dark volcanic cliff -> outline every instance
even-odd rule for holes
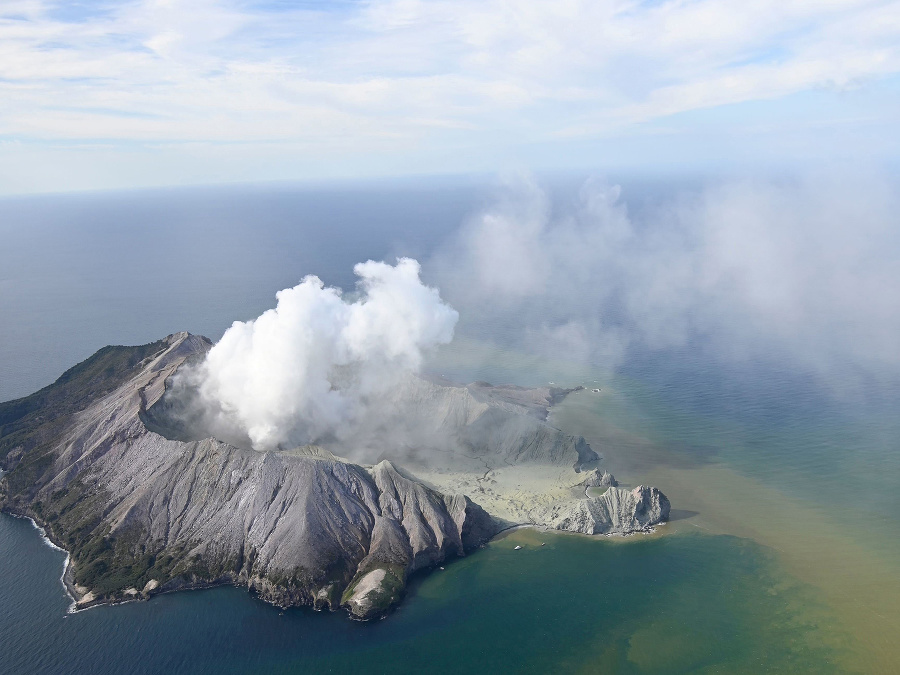
[[[261,453],[231,446],[212,438],[189,442],[169,440],[149,430],[141,418],[164,393],[166,380],[184,360],[207,351],[208,340],[182,333],[145,347],[106,348],[36,395],[0,405],[0,460],[8,473],[0,484],[3,509],[33,518],[45,527],[51,539],[70,552],[69,586],[82,605],[148,595],[170,589],[229,583],[246,585],[278,605],[346,606],[360,619],[378,615],[400,598],[409,573],[476,548],[497,531],[493,519],[465,496],[444,496],[400,473],[387,461],[368,469],[338,460],[326,452]]]

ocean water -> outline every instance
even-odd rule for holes
[[[29,521],[0,517],[0,592],[4,610],[0,618],[0,671],[12,673],[147,673],[170,672],[211,673],[343,673],[492,672],[496,673],[601,672],[641,673],[726,672],[835,672],[834,658],[841,645],[830,625],[798,618],[798,605],[806,618],[820,602],[801,584],[786,582],[776,570],[771,554],[751,541],[727,536],[682,535],[621,542],[583,540],[578,537],[519,531],[418,581],[404,604],[389,619],[369,624],[354,623],[341,614],[317,613],[304,609],[280,611],[253,598],[244,590],[229,588],[160,596],[151,601],[65,614],[69,602],[58,581],[65,554],[46,547]]]
[[[599,540],[519,530],[441,571],[417,578],[402,606],[386,620],[363,626],[337,614],[271,608],[239,588],[163,595],[150,601],[67,614],[68,600],[59,581],[64,554],[45,545],[31,522],[0,516],[0,672],[29,673],[99,672],[420,672],[757,673],[900,672],[900,458],[900,392],[890,385],[862,386],[850,373],[822,383],[776,363],[727,366],[698,351],[634,354],[615,372],[513,351],[498,334],[462,334],[430,363],[433,369],[452,378],[602,387],[572,395],[553,415],[554,424],[586,436],[622,483],[659,486],[673,502],[673,521],[655,535]],[[218,338],[232,320],[252,318],[273,304],[274,292],[311,273],[345,289],[353,286],[353,262],[411,254],[424,260],[487,198],[487,190],[474,182],[455,183],[219,189],[3,200],[0,209],[0,400],[28,394],[107,343],[138,344],[184,329]]]
[[[27,395],[106,344],[143,344],[183,329],[217,339],[233,321],[253,318],[274,305],[276,291],[296,284],[307,274],[316,274],[327,284],[353,290],[353,264],[368,259],[391,259],[399,255],[423,257],[477,205],[482,191],[465,182],[435,185],[421,182],[392,186],[369,185],[309,188],[218,188],[0,199],[0,401]]]

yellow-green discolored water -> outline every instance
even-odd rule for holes
[[[854,381],[806,381],[782,371],[744,365],[740,373],[683,353],[684,363],[641,363],[625,370],[627,374],[612,376],[560,360],[543,360],[478,343],[461,341],[449,349],[443,364],[450,372],[464,373],[466,364],[479,363],[479,376],[488,380],[584,387],[555,408],[550,421],[569,432],[583,435],[604,457],[602,465],[627,486],[646,484],[660,487],[673,503],[672,521],[655,535],[674,540],[693,535],[716,538],[726,536],[753,543],[771,555],[769,573],[774,583],[758,591],[778,598],[788,589],[804,588],[784,606],[795,624],[809,627],[820,652],[839,672],[900,673],[900,489],[900,424],[895,413],[900,395],[888,385],[861,394]],[[656,634],[658,650],[645,643],[643,662],[649,672],[666,672],[664,655],[657,669],[650,654],[666,654],[666,640]],[[683,636],[671,645],[670,654],[684,650],[692,641]],[[715,672],[761,672],[732,667]]]
[[[818,602],[793,602],[791,610],[798,621],[821,626],[817,631],[824,647],[830,648],[841,670],[849,672],[884,673],[900,672],[900,547],[890,523],[860,509],[853,489],[844,486],[822,494],[818,500],[808,499],[799,488],[795,494],[733,466],[724,460],[704,458],[699,460],[671,453],[639,429],[642,422],[633,414],[626,394],[607,385],[599,396],[583,393],[573,395],[555,410],[554,423],[567,430],[584,435],[595,447],[603,449],[605,465],[625,484],[652,484],[663,490],[673,504],[673,520],[664,530],[667,537],[683,537],[699,531],[707,535],[733,535],[758,543],[774,553],[774,574],[781,574],[784,584],[803,583]],[[709,419],[682,419],[681,424],[709,427]],[[787,478],[803,482],[802,474]],[[760,456],[759,462],[772,461]],[[766,476],[765,466],[758,473]]]
[[[164,595],[147,602],[100,608],[65,616],[66,601],[57,582],[63,555],[44,546],[28,521],[0,517],[0,593],[5,609],[0,622],[5,647],[0,653],[0,671],[20,673],[160,673],[424,673],[836,673],[846,647],[839,639],[841,633],[812,588],[785,575],[770,551],[749,539],[693,533],[614,540],[516,530],[477,553],[418,579],[405,603],[387,619],[365,625],[350,621],[342,614],[317,614],[308,610],[280,611],[253,599],[245,590],[228,588]]]

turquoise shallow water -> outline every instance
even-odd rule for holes
[[[727,536],[684,535],[613,541],[519,531],[416,582],[406,602],[389,619],[369,624],[352,623],[343,613],[320,614],[307,610],[280,611],[257,600],[242,589],[226,588],[167,595],[143,602],[66,614],[68,601],[58,580],[65,554],[48,548],[29,521],[2,516],[0,522],[1,673],[246,673],[415,673],[424,671],[448,673],[540,673],[837,672],[832,662],[840,648],[840,632],[815,610],[818,604],[811,590],[784,577],[768,551],[749,541]]]

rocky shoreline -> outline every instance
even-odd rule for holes
[[[8,471],[0,479],[0,506],[4,511],[32,519],[51,543],[69,553],[62,579],[77,611],[98,605],[147,599],[159,593],[224,585],[245,586],[265,601],[281,607],[346,608],[355,619],[379,618],[402,599],[408,576],[470,553],[515,522],[590,534],[641,532],[668,518],[668,499],[653,488],[620,489],[609,475],[588,468],[600,459],[583,440],[568,436],[546,423],[547,411],[567,390],[527,390],[515,387],[490,388],[485,382],[463,387],[415,381],[403,392],[405,409],[434,425],[429,434],[453,440],[443,468],[410,472],[385,459],[373,465],[355,464],[315,445],[281,453],[239,448],[209,437],[189,441],[165,437],[148,419],[166,392],[167,380],[186,360],[202,356],[211,344],[204,338],[181,333],[139,348],[108,347],[64,374],[56,383],[27,398],[0,404],[0,465]],[[587,483],[609,486],[603,495],[589,496]],[[521,492],[522,477],[532,477],[538,490]],[[488,505],[487,511],[466,494]]]

